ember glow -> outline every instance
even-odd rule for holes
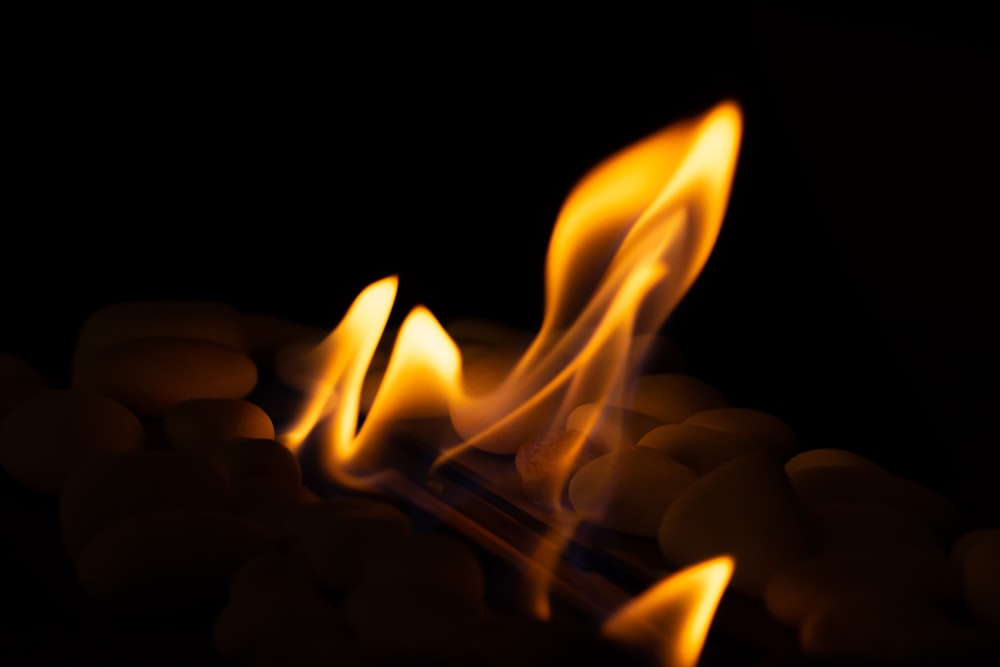
[[[563,434],[568,415],[580,404],[621,405],[642,369],[643,354],[636,354],[637,342],[657,333],[703,269],[719,234],[728,199],[742,131],[742,114],[736,103],[723,102],[697,118],[673,124],[608,158],[585,175],[567,197],[552,232],[545,267],[545,310],[540,330],[503,380],[487,391],[471,391],[475,379],[464,374],[461,349],[425,307],[414,307],[400,325],[384,376],[360,427],[362,385],[385,329],[396,294],[397,278],[387,277],[363,289],[339,325],[312,354],[323,376],[295,424],[281,438],[294,451],[322,424],[321,445],[325,472],[343,485],[377,487],[379,450],[391,445],[391,425],[407,419],[436,419],[446,424],[452,437],[429,443],[438,453],[433,469],[471,449],[510,456],[526,441]],[[682,625],[701,624],[702,630],[684,630],[685,637],[701,636],[711,616],[703,601],[717,597],[723,565],[711,565],[711,582],[705,582],[700,569],[667,586],[669,592],[641,602],[625,616],[651,614],[661,599],[675,616],[679,604],[691,618]],[[561,509],[559,499],[586,438],[601,416],[597,409],[576,438],[562,448],[552,483],[553,534],[543,541],[547,546],[569,538],[578,520],[571,510]],[[536,606],[539,617],[547,614],[547,594],[542,581]],[[552,559],[551,545],[537,559],[546,563]],[[608,623],[614,634],[621,629],[621,619]]]

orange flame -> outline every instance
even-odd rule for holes
[[[315,351],[323,362],[324,376],[298,421],[281,438],[295,451],[321,420],[329,416],[329,433],[322,452],[326,473],[343,484],[366,486],[378,474],[377,453],[390,444],[392,423],[413,417],[446,421],[455,438],[433,443],[440,452],[435,466],[472,448],[496,454],[514,454],[524,442],[563,431],[569,413],[582,403],[621,404],[641,369],[642,357],[631,353],[635,337],[657,332],[700,273],[718,237],[730,191],[742,130],[742,112],[734,102],[723,102],[697,118],[669,126],[610,157],[583,177],[567,198],[554,227],[546,261],[545,284],[546,306],[541,329],[504,380],[490,391],[469,391],[459,348],[428,310],[416,306],[402,323],[382,381],[360,430],[358,426],[362,386],[395,299],[397,279],[389,276],[363,289],[339,325]],[[553,507],[601,410],[596,410],[579,438],[566,448],[552,484]],[[576,516],[561,512],[550,535],[540,541],[540,562],[552,562],[551,540],[560,545],[575,530]],[[539,586],[538,613],[544,616],[548,607],[546,586]]]
[[[601,634],[611,639],[633,646],[651,656],[658,656],[661,667],[694,667],[698,661],[718,605],[731,577],[734,567],[733,559],[728,556],[720,556],[681,570],[664,579],[630,602],[604,622]]]

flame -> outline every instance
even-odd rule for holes
[[[545,262],[545,312],[540,330],[506,377],[489,391],[471,391],[459,348],[426,307],[413,308],[400,327],[386,370],[362,425],[358,427],[362,385],[392,308],[397,286],[396,277],[383,278],[363,290],[340,323],[315,351],[324,368],[323,378],[295,424],[280,437],[294,452],[327,415],[330,428],[322,449],[325,471],[345,485],[370,485],[379,473],[378,456],[391,446],[394,423],[415,418],[445,423],[453,438],[437,437],[438,465],[472,448],[508,456],[529,440],[562,433],[569,413],[582,403],[621,404],[641,370],[642,357],[632,352],[636,337],[657,332],[700,273],[718,237],[728,199],[742,131],[742,116],[738,105],[727,100],[694,119],[672,125],[615,154],[587,173],[569,194],[556,221]],[[551,533],[540,540],[539,562],[553,562],[551,543],[560,547],[575,529],[577,517],[559,507],[560,494],[601,411],[597,411],[561,455],[551,485],[551,505],[557,512]],[[536,608],[541,616],[547,615],[546,586],[540,585]]]
[[[627,604],[604,622],[601,633],[609,638],[632,646],[651,655],[658,656],[661,667],[693,667],[697,664],[716,610],[733,572],[734,562],[731,557],[723,555],[683,569],[662,580]]]

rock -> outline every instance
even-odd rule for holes
[[[245,400],[225,398],[195,398],[178,403],[168,408],[163,417],[163,426],[169,447],[178,450],[200,451],[219,446],[236,438],[275,439],[275,430],[271,418],[260,406]]]
[[[88,458],[99,453],[138,450],[146,444],[146,433],[139,419],[121,403],[99,393],[81,389],[47,389],[36,393],[17,404],[0,426],[0,464],[10,477],[27,488],[49,495],[58,495],[70,474]]]
[[[601,456],[582,466],[573,476],[569,485],[569,498],[577,514],[591,523],[625,533],[653,538],[657,537],[661,519],[669,506],[696,478],[695,473],[662,453],[647,447],[633,447],[621,451]]]
[[[95,390],[114,398],[141,417],[162,418],[170,408],[188,400],[202,398],[245,399],[255,387],[258,379],[257,367],[248,356],[224,344],[207,340],[162,337],[132,340],[102,349],[78,363],[70,382],[74,388]]]
[[[73,369],[97,353],[125,342],[149,338],[186,338],[214,342],[242,352],[247,349],[243,320],[238,309],[224,303],[206,300],[161,300],[157,301],[139,301],[111,304],[94,311],[84,322],[77,336],[73,356]]]
[[[766,452],[741,456],[721,465],[693,482],[668,507],[659,526],[658,538],[660,549],[670,562],[679,567],[685,567],[721,555],[729,555],[736,560],[730,587],[746,595],[760,597],[768,580],[776,572],[808,556],[814,548],[805,517],[779,462]]]
[[[786,474],[793,475],[802,470],[809,468],[829,466],[853,466],[875,471],[884,471],[882,467],[869,459],[852,451],[840,448],[819,448],[805,450],[788,459],[785,465]]]
[[[514,458],[515,469],[526,496],[539,506],[548,509],[556,509],[560,504],[563,492],[569,480],[582,465],[595,458],[582,431],[568,430],[530,440],[519,447]]]
[[[662,423],[680,423],[695,413],[713,408],[729,407],[728,401],[722,393],[707,383],[697,378],[681,373],[644,374],[638,378],[633,396],[622,406],[650,416]]]
[[[822,505],[834,502],[863,502],[885,504],[906,511],[919,518],[932,530],[942,544],[950,544],[960,531],[961,518],[955,505],[940,493],[919,483],[870,465],[846,465],[786,466],[788,477],[801,503],[809,512]]]
[[[739,456],[764,451],[756,441],[740,435],[717,429],[682,423],[678,424],[664,424],[649,431],[637,442],[638,446],[647,447],[657,450],[691,469],[700,476]]]
[[[603,406],[597,403],[584,403],[573,410],[567,418],[566,429],[581,431],[588,434],[588,445],[592,452],[596,455],[633,447],[641,438],[651,430],[663,424],[659,421],[643,413],[612,405]]]
[[[794,430],[784,421],[775,415],[755,409],[735,407],[723,407],[700,411],[686,418],[683,423],[691,425],[717,429],[747,438],[784,460],[793,455],[798,447],[798,439]]]

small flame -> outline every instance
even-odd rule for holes
[[[718,605],[731,577],[734,567],[733,558],[724,555],[688,567],[669,576],[629,602],[602,625],[602,635],[631,646],[649,655],[658,656],[661,667],[694,667],[698,661]]]

